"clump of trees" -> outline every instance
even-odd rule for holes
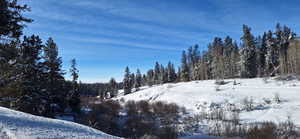
[[[5,106],[33,114],[44,116],[53,117],[58,113],[62,113],[66,108],[70,107],[74,110],[80,102],[79,97],[77,81],[78,77],[78,71],[76,68],[76,63],[74,59],[72,63],[71,71],[73,79],[71,82],[65,80],[64,77],[65,72],[61,69],[62,65],[62,61],[58,54],[58,47],[51,37],[44,44],[38,35],[34,35],[21,37],[23,28],[25,27],[25,23],[30,23],[32,20],[23,16],[23,12],[29,11],[28,5],[19,5],[16,0],[0,0],[1,10],[0,17],[0,90],[1,104]]]
[[[239,44],[229,36],[227,36],[223,39],[218,37],[215,37],[212,42],[208,44],[207,51],[197,45],[192,46],[182,53],[180,66],[177,71],[174,66],[170,61],[166,67],[156,62],[153,69],[148,70],[146,74],[142,75],[142,81],[141,85],[147,85],[151,86],[156,84],[160,84],[174,82],[185,81],[200,80],[215,79],[219,82],[227,78],[236,78],[238,77],[243,78],[268,77],[278,75],[294,75],[299,76],[300,66],[299,62],[300,56],[299,52],[300,44],[300,40],[296,38],[296,34],[288,27],[277,24],[274,33],[270,30],[258,36],[253,35],[249,26],[243,24],[243,35]],[[134,84],[126,84],[130,86],[134,86]],[[125,76],[127,80],[130,76]],[[131,91],[127,91],[127,94]]]

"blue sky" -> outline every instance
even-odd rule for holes
[[[25,30],[25,35],[36,34],[40,35],[45,40],[51,36],[57,42],[64,65],[63,67],[67,72],[71,58],[76,58],[80,72],[80,80],[84,82],[103,82],[108,81],[110,77],[114,77],[118,80],[121,81],[125,67],[129,66],[134,73],[138,67],[143,72],[152,67],[156,61],[165,64],[170,60],[178,65],[180,61],[181,51],[195,44],[199,44],[201,49],[205,49],[208,43],[215,37],[224,37],[228,35],[239,41],[242,34],[242,24],[247,24],[252,28],[254,34],[259,34],[266,30],[273,29],[277,22],[288,25],[297,32],[300,28],[299,7],[300,1],[296,0],[289,0],[289,2],[282,0],[24,0],[30,6],[32,11],[26,15],[35,20]],[[69,74],[65,76],[69,79]]]

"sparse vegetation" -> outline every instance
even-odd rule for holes
[[[107,100],[102,102],[98,104],[89,104],[89,107],[93,110],[85,115],[82,115],[81,123],[88,125],[107,133],[113,135],[125,137],[137,138],[141,138],[156,137],[161,138],[172,139],[177,138],[178,134],[177,128],[175,127],[178,122],[179,114],[184,110],[175,104],[170,104],[162,102],[149,103],[146,101],[127,101],[123,106],[117,101]]]

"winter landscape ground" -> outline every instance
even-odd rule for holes
[[[154,86],[149,88],[147,87],[138,92],[123,96],[118,97],[118,99],[124,99],[125,101],[132,100],[136,101],[145,100],[152,102],[157,101],[165,101],[171,103],[175,103],[186,108],[188,115],[195,115],[203,113],[211,113],[214,109],[222,108],[225,112],[234,109],[232,108],[239,110],[241,123],[252,123],[270,121],[277,123],[285,121],[289,118],[295,123],[297,127],[300,127],[300,95],[299,97],[300,89],[300,81],[296,80],[277,80],[274,78],[265,79],[261,78],[256,78],[254,79],[229,79],[225,80],[225,85],[216,85],[214,80],[195,81],[187,82],[173,83]],[[204,121],[202,124],[204,128],[209,127],[208,123]],[[252,108],[248,109],[247,106],[250,102]]]
[[[98,130],[93,129],[89,127],[78,124],[71,122],[60,120],[52,119],[36,116],[29,114],[12,110],[6,108],[0,107],[0,138],[3,139],[121,139],[121,138],[108,135]]]

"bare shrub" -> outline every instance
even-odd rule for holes
[[[277,128],[276,124],[275,124],[271,122],[266,122],[262,123],[258,125],[254,125],[254,126],[249,128],[247,132],[246,137],[248,139],[279,139],[279,138],[277,134]]]
[[[101,101],[96,104],[90,104],[89,107],[91,110],[91,112],[85,113],[81,116],[81,123],[92,127],[100,130],[111,135],[120,136],[128,138],[145,138],[149,137],[166,138],[177,138],[178,130],[175,125],[179,123],[179,115],[183,109],[173,103],[169,104],[164,102],[156,102],[152,104],[145,101],[138,101],[140,102],[130,101],[126,102],[124,106],[120,105],[119,101],[107,100],[105,101]]]
[[[164,127],[160,130],[164,131],[159,134],[159,138],[164,139],[177,139],[178,137],[177,131],[176,131],[175,127],[171,127],[167,126],[168,127]]]
[[[236,125],[239,125],[240,121],[240,116],[238,111],[233,112],[231,113],[230,120],[229,121]]]
[[[124,125],[124,133],[126,137],[134,138],[138,138],[141,137],[146,134],[148,135],[152,135],[156,133],[156,129],[158,128],[155,123],[156,122],[149,119],[139,116],[129,116]]]
[[[201,124],[206,117],[203,115],[195,115],[193,116],[184,117],[183,121],[183,125],[181,131],[184,133],[191,133],[198,132],[203,129],[201,129]]]
[[[225,118],[225,114],[224,109],[220,108],[215,108],[210,112],[209,117],[210,119],[215,120],[224,120]]]
[[[139,110],[137,105],[135,101],[129,101],[125,104],[125,108],[127,111],[127,115],[130,116],[135,116],[139,114]]]
[[[244,109],[247,111],[252,111],[253,109],[253,102],[254,104],[253,99],[251,96],[250,100],[248,97],[245,97],[243,100]]]
[[[279,95],[279,93],[275,93],[274,96],[274,101],[279,104],[280,102],[281,104],[281,99]]]
[[[101,129],[102,131],[110,134],[114,134],[119,131],[117,122],[119,117],[119,113],[121,109],[121,105],[116,101],[110,100],[106,100],[108,101],[104,101],[98,104],[91,104],[90,107],[93,110],[86,115],[85,114],[81,120],[82,123],[86,125],[90,126],[97,129]]]
[[[141,112],[141,113],[146,115],[147,116],[152,116],[153,114],[151,109],[151,105],[146,101],[142,100],[142,101],[137,102],[137,107]]]
[[[244,139],[296,139],[300,138],[300,135],[292,121],[288,121],[277,124],[270,122],[254,123],[246,125],[235,125],[234,123],[230,122],[216,122],[210,129],[209,134],[214,136],[225,137],[238,137]]]

